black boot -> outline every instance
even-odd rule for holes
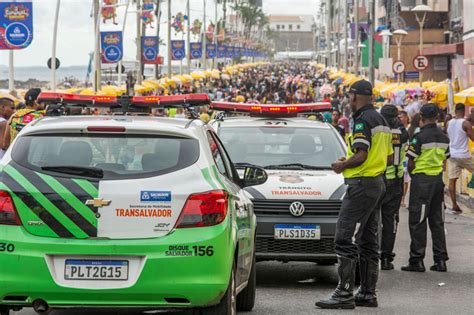
[[[354,309],[355,305],[353,293],[355,274],[356,261],[354,259],[338,256],[338,263],[339,261],[338,269],[339,281],[338,285],[336,289],[329,299],[319,301],[315,305],[323,309]]]
[[[359,261],[360,261],[360,268],[361,284],[355,296],[355,303],[357,306],[370,307],[377,307],[378,305],[376,293],[376,285],[378,278],[378,262],[369,260],[365,258],[361,257]]]
[[[447,272],[447,270],[446,261],[442,260],[441,260],[437,262],[436,261],[434,265],[430,267],[430,270],[433,271],[443,272]]]
[[[381,270],[393,270],[394,268],[394,266],[392,262],[387,258],[382,258],[381,263]]]
[[[407,265],[402,266],[401,269],[402,271],[419,272],[425,272],[425,267],[423,261],[419,261],[415,263],[410,263]]]

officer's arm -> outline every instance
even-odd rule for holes
[[[471,122],[466,120],[463,123],[463,128],[467,135],[470,139],[472,141],[474,141],[474,137],[473,126]]]
[[[371,144],[371,132],[367,124],[363,120],[357,119],[354,121],[353,138],[351,149],[354,154],[347,160],[342,161],[333,163],[333,169],[338,173],[342,172],[343,170],[353,168],[358,166],[362,164],[367,160],[368,154]]]
[[[408,172],[411,174],[415,168],[416,164],[416,160],[419,156],[421,153],[421,144],[417,137],[418,136],[415,136],[412,141],[409,147],[407,152],[408,162]]]

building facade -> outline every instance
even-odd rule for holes
[[[310,15],[269,15],[269,27],[279,35],[274,39],[275,48],[274,46],[275,51],[313,51],[315,46],[315,34],[313,28],[314,22],[315,24],[314,16]]]

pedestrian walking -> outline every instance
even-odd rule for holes
[[[451,157],[448,161],[449,192],[452,203],[452,211],[455,213],[463,213],[457,202],[456,197],[456,184],[457,180],[461,175],[462,170],[465,169],[474,174],[474,159],[469,151],[469,139],[474,141],[474,135],[472,122],[465,119],[465,105],[459,102],[455,107],[455,117],[447,123],[447,131],[450,141],[450,145],[449,145]]]
[[[3,135],[8,126],[7,124],[15,109],[14,101],[12,99],[8,98],[0,98],[0,135]],[[5,152],[5,150],[4,149],[0,149],[0,159],[2,158]]]
[[[369,81],[361,80],[354,83],[349,90],[351,107],[353,112],[354,125],[352,134],[348,136],[348,153],[347,158],[342,158],[331,165],[335,173],[343,173],[345,182],[348,186],[341,208],[336,228],[335,249],[338,259],[338,268],[339,284],[329,299],[317,302],[316,306],[325,309],[353,309],[356,305],[377,307],[376,286],[378,278],[379,259],[377,234],[380,203],[385,190],[383,175],[386,169],[389,155],[393,154],[391,143],[391,132],[384,118],[377,112],[372,104],[372,86]],[[358,257],[360,262],[360,269],[361,285],[355,297],[353,293],[356,265]]]
[[[449,139],[436,124],[439,110],[435,104],[427,104],[422,106],[420,110],[422,125],[420,132],[416,134],[412,140],[407,154],[408,158],[408,168],[412,177],[410,193],[409,210],[409,226],[411,241],[409,263],[400,269],[404,271],[425,272],[424,264],[427,236],[427,221],[431,231],[433,247],[434,265],[429,269],[435,271],[447,271],[446,262],[448,258],[444,225],[444,215],[442,206],[444,201],[444,186],[442,175],[444,162],[449,156]]]
[[[392,145],[394,153],[393,158],[393,164],[387,167],[385,174],[386,182],[386,191],[382,200],[381,209],[382,232],[381,245],[381,270],[392,270],[394,267],[392,262],[395,256],[394,249],[395,241],[399,219],[399,212],[404,190],[404,169],[403,162],[406,156],[406,151],[409,141],[408,132],[398,118],[399,114],[396,106],[388,104],[381,109],[381,113],[388,123],[392,133]]]

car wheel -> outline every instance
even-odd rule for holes
[[[236,315],[237,312],[236,307],[237,302],[236,289],[236,280],[235,282],[236,274],[236,266],[234,262],[228,287],[225,294],[221,300],[220,303],[212,307],[200,310],[200,315]]]
[[[251,269],[248,281],[246,288],[239,293],[237,297],[237,310],[244,312],[250,312],[253,308],[255,304],[256,294],[256,261],[255,252],[254,250],[253,260]]]
[[[1,308],[0,306],[0,315],[8,315],[10,314],[10,310],[7,308]]]

